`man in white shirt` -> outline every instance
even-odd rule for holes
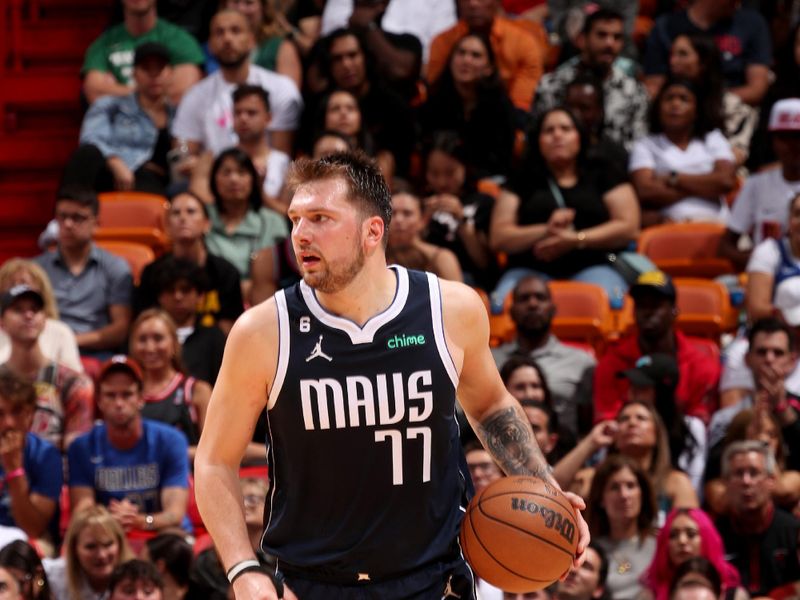
[[[295,84],[290,78],[251,64],[250,55],[255,45],[255,36],[245,16],[234,10],[222,10],[215,15],[210,24],[209,49],[220,64],[220,69],[193,86],[185,95],[178,108],[171,132],[177,143],[185,142],[191,155],[195,156],[202,150],[208,150],[215,154],[226,148],[236,145],[238,140],[233,130],[233,104],[232,93],[239,84],[247,83],[262,86],[269,94],[272,119],[269,128],[270,146],[291,154],[295,130],[298,126],[303,106],[302,98]]]
[[[434,2],[427,0],[389,0],[381,21],[381,28],[387,32],[397,34],[410,33],[417,37],[423,46],[423,64],[427,63],[430,44],[435,36],[457,23],[455,0],[438,0]],[[327,0],[322,15],[321,36],[325,36],[337,29],[347,27],[353,11],[354,0]]]
[[[768,127],[771,134],[774,151],[779,160],[780,166],[752,175],[747,179],[735,201],[727,225],[727,229],[719,247],[719,255],[732,261],[738,270],[744,270],[752,251],[738,248],[740,237],[749,233],[754,246],[767,237],[780,238],[785,232],[787,214],[790,202],[800,191],[800,99],[793,98],[777,101],[772,109]]]

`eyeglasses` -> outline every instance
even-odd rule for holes
[[[70,221],[77,225],[82,225],[88,221],[92,218],[92,214],[80,213],[76,213],[56,212],[55,219],[60,223],[65,223],[68,221]]]

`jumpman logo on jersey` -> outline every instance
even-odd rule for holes
[[[321,346],[323,337],[324,336],[320,335],[319,340],[315,345],[312,351],[305,361],[308,362],[315,358],[320,357],[325,358],[328,362],[332,361],[332,357],[328,355],[323,352]]]
[[[455,593],[452,589],[452,575],[450,575],[443,593],[442,600],[444,600],[447,598],[461,598],[461,596]]]

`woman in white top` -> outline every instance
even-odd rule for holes
[[[735,186],[735,158],[730,145],[720,130],[721,122],[720,111],[707,104],[704,97],[689,80],[670,78],[662,88],[651,106],[650,135],[635,142],[630,156],[629,170],[642,207],[642,225],[646,226],[665,221],[723,221],[728,213],[725,196]]]
[[[103,506],[94,506],[73,515],[66,533],[62,556],[56,559],[44,559],[43,563],[53,594],[54,600],[106,600],[110,594],[108,589],[113,571],[120,564],[134,557],[120,525]]]
[[[40,349],[47,359],[64,365],[77,372],[83,372],[83,366],[81,362],[76,338],[69,326],[59,320],[57,305],[49,278],[42,268],[35,262],[19,258],[12,258],[5,262],[0,269],[0,295],[15,286],[25,284],[42,294],[46,319],[45,326],[39,338]],[[11,344],[8,335],[0,328],[0,364],[4,363],[10,358]]]
[[[768,238],[756,246],[752,253],[747,267],[748,279],[745,300],[745,304],[749,321],[754,322],[759,319],[781,313],[787,323],[794,325],[800,323],[800,195],[794,197],[790,203],[786,234],[778,239]]]

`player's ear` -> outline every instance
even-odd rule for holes
[[[383,237],[388,234],[384,226],[383,220],[377,216],[373,216],[366,220],[366,240],[369,246],[377,246],[383,244]]]

